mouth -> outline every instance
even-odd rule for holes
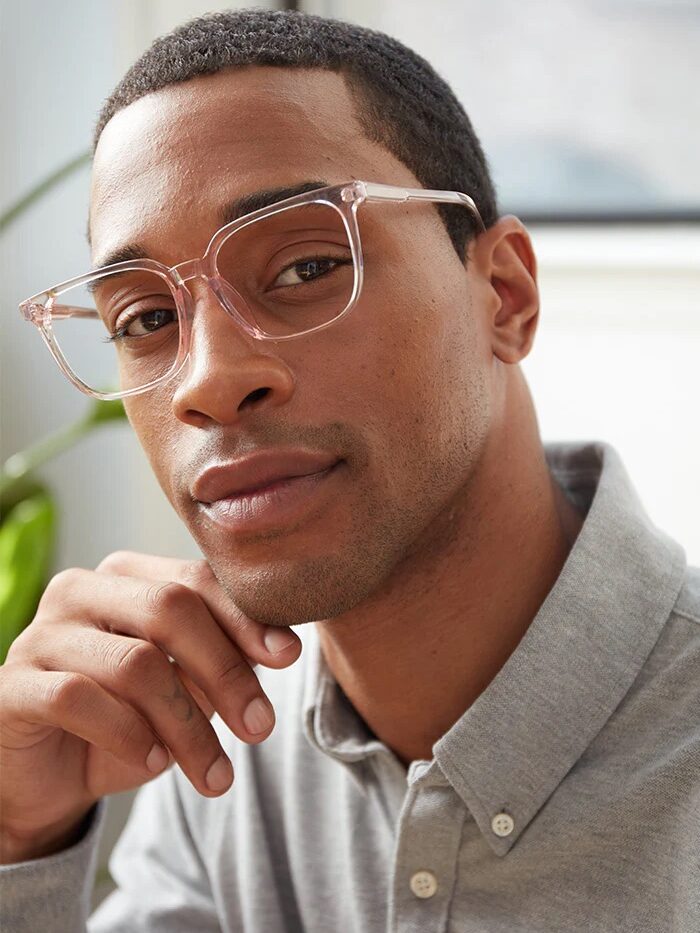
[[[313,509],[317,510],[327,503],[343,471],[345,461],[341,459],[330,466],[317,472],[298,476],[286,477],[267,484],[208,502],[199,502],[199,509],[208,521],[214,525],[237,533],[249,533],[284,528],[298,522]]]

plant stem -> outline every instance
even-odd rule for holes
[[[6,461],[0,474],[0,499],[10,495],[12,487],[17,483],[24,481],[28,473],[40,466],[53,457],[67,449],[91,430],[94,422],[89,418],[84,418],[52,434],[20,453],[13,455]]]
[[[20,215],[46,192],[79,168],[90,161],[91,157],[90,152],[83,152],[54,172],[37,185],[0,215],[0,232],[10,225],[14,219]]]

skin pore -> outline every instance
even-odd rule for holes
[[[404,762],[432,758],[432,746],[479,696],[512,653],[556,580],[582,524],[582,517],[565,496],[547,469],[532,400],[518,363],[532,347],[539,309],[535,259],[527,232],[516,217],[506,216],[471,243],[465,269],[433,205],[363,204],[358,213],[367,273],[359,304],[342,320],[323,331],[286,342],[258,341],[242,331],[201,279],[188,283],[195,301],[190,361],[173,381],[125,402],[128,415],[164,491],[201,548],[224,590],[246,616],[272,625],[316,624],[326,660],[343,690],[374,734]],[[226,202],[251,192],[317,180],[334,184],[359,179],[420,188],[413,173],[382,146],[365,138],[355,113],[356,102],[341,75],[322,70],[251,67],[204,76],[147,95],[117,113],[104,128],[95,156],[90,221],[93,263],[127,244],[138,243],[150,257],[171,266],[203,254]],[[211,461],[229,461],[262,447],[302,447],[335,454],[345,461],[301,521],[264,534],[243,536],[208,524],[191,493],[195,477]]]

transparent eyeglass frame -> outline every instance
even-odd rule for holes
[[[347,315],[357,303],[362,289],[364,270],[362,249],[357,214],[358,207],[365,202],[395,202],[420,201],[464,206],[471,211],[481,232],[485,227],[474,200],[466,194],[454,191],[407,188],[357,180],[352,182],[317,189],[285,199],[237,218],[215,231],[202,258],[187,260],[170,268],[153,259],[130,260],[102,267],[62,282],[21,302],[19,308],[21,315],[38,328],[45,343],[63,373],[74,386],[87,395],[100,400],[113,400],[144,393],[174,378],[188,359],[194,299],[185,282],[198,277],[205,279],[225,310],[248,334],[257,339],[280,341],[298,338],[330,327]],[[313,328],[287,335],[269,335],[240,315],[232,296],[233,289],[218,273],[217,256],[221,247],[231,235],[252,223],[295,207],[314,203],[328,205],[338,212],[343,222],[352,254],[354,273],[353,285],[349,300],[343,311],[328,321]],[[145,385],[123,391],[99,392],[84,383],[74,372],[66,360],[54,335],[52,321],[71,317],[99,318],[96,310],[57,303],[57,299],[67,290],[111,274],[139,270],[154,272],[166,282],[173,294],[177,310],[179,327],[179,346],[173,365],[167,372]]]

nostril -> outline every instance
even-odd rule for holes
[[[256,390],[248,394],[241,404],[244,405],[249,402],[254,402],[263,397],[271,390],[267,387],[263,387]]]

